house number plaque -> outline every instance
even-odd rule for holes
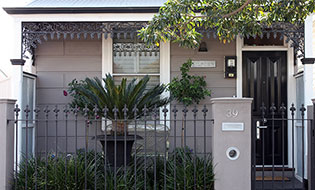
[[[226,115],[226,117],[231,118],[236,118],[237,117],[239,113],[238,110],[234,109],[228,109]]]

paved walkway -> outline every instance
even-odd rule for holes
[[[292,178],[292,172],[290,171],[285,171],[284,174],[284,181],[282,181],[282,172],[278,171],[275,172],[275,175],[274,175],[277,180],[272,183],[271,178],[272,180],[272,172],[270,171],[265,171],[264,175],[266,180],[264,182],[261,180],[262,178],[262,173],[261,171],[257,171],[256,174],[256,179],[260,179],[259,180],[256,180],[256,190],[272,190],[276,189],[295,190],[306,190],[304,189],[303,188],[303,183],[297,179],[296,178]],[[272,188],[272,184],[273,186],[275,188]],[[264,184],[264,189],[263,187]]]

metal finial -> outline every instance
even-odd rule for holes
[[[196,116],[198,111],[197,106],[198,105],[195,105],[193,110],[191,111],[195,114],[193,114],[195,118]]]
[[[85,104],[85,106],[83,110],[84,114],[84,117],[87,117],[88,116],[88,112],[89,110],[87,104]]]
[[[184,109],[182,110],[184,118],[185,117],[186,119],[187,113],[189,110],[188,110],[186,105],[184,105]]]
[[[112,110],[114,113],[114,118],[116,121],[118,112],[119,111],[115,105],[114,108]]]
[[[284,103],[282,103],[279,109],[279,110],[284,117],[286,109],[286,108]]]
[[[128,109],[126,104],[125,104],[123,109],[122,110],[124,115],[124,119],[127,119],[127,114],[129,110]]]
[[[275,104],[273,102],[270,108],[271,114],[274,115],[276,110]]]
[[[176,106],[175,104],[172,110],[173,114],[174,112],[174,117],[178,116],[177,115],[178,109],[177,110]]]
[[[137,117],[137,112],[139,111],[137,107],[137,105],[135,105],[133,109],[132,108],[132,112],[134,113],[135,120]]]
[[[54,112],[56,117],[58,117],[58,114],[60,110],[58,109],[58,105],[55,105],[55,109],[54,107],[53,112]]]
[[[75,106],[72,110],[75,116],[77,116],[77,115],[79,111],[79,108],[76,104]]]
[[[147,112],[149,111],[146,105],[145,104],[143,109],[142,109],[144,116],[147,116]]]
[[[164,114],[163,113],[164,117],[165,118],[166,118],[168,110],[166,106],[166,104],[162,110],[162,111]]]
[[[103,110],[102,110],[104,114],[105,120],[107,118],[107,114],[109,110],[106,105]]]
[[[204,112],[204,117],[205,117],[208,111],[207,107],[206,106],[205,104],[204,107],[202,110],[203,114]]]
[[[93,110],[95,118],[99,115],[98,114],[99,109],[97,105],[95,103]]]

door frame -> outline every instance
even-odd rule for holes
[[[236,80],[236,93],[238,98],[242,98],[243,97],[242,90],[243,92],[242,81],[242,61],[242,57],[243,51],[286,51],[287,53],[287,84],[291,84],[287,86],[287,96],[288,108],[293,102],[296,106],[296,80],[294,74],[294,50],[290,45],[290,41],[288,44],[284,38],[284,42],[285,42],[283,46],[246,46],[244,45],[244,41],[239,35],[236,39],[236,44],[237,66],[237,76],[238,76]],[[288,150],[287,154],[288,158],[288,167],[297,167],[296,162],[294,166],[292,166],[292,137],[292,132],[291,134],[292,128],[292,121],[288,121],[287,126],[288,124],[288,133],[287,131],[288,139]],[[291,110],[287,109],[287,118],[291,117],[290,111]],[[296,155],[296,151],[294,154]]]

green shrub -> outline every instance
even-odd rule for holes
[[[96,153],[92,151],[87,152],[86,157],[86,163],[85,162],[85,155],[84,151],[78,151],[77,156],[69,156],[66,158],[63,154],[56,157],[50,153],[47,159],[47,170],[45,170],[46,166],[45,158],[29,158],[27,164],[27,179],[28,189],[34,189],[37,180],[37,189],[45,189],[45,184],[48,190],[53,189],[58,189],[63,190],[67,189],[71,190],[75,189],[80,190],[85,189],[85,164],[86,164],[86,172],[87,189],[94,189],[96,183],[96,189],[104,189],[105,182],[104,161],[104,157],[103,153]],[[196,163],[196,185],[197,189],[203,189],[204,185],[204,165],[206,172],[206,189],[213,190],[214,178],[212,160],[208,155],[205,161],[202,157],[196,157],[190,152],[188,148],[179,148],[170,153],[166,162],[166,173],[164,170],[164,157],[160,156],[156,157],[156,181],[157,189],[163,189],[164,185],[164,175],[166,178],[166,189],[174,189],[174,178],[173,173],[176,168],[176,179],[177,189],[183,189],[184,185],[184,177],[186,174],[186,189],[193,189],[194,185],[194,157]],[[127,168],[125,173],[124,167],[117,168],[116,173],[116,186],[117,190],[124,189],[134,189],[136,177],[136,189],[143,190],[145,182],[144,180],[145,170],[144,157],[139,155],[136,161],[136,173],[133,161]],[[146,185],[148,190],[154,189],[154,157],[148,157],[146,166]],[[25,178],[26,160],[23,158],[18,168],[20,168],[15,178],[17,181],[17,189],[25,189]],[[114,181],[115,173],[112,168],[106,167],[106,185],[107,189],[114,189]],[[174,156],[176,152],[176,167],[174,167]],[[77,182],[75,176],[75,167],[77,170]],[[47,171],[47,182],[45,179],[45,171]],[[36,175],[36,161],[37,163],[37,178]],[[67,164],[67,173],[64,172]]]
[[[178,148],[173,152],[169,155],[169,159],[167,163],[167,169],[166,173],[167,181],[167,185],[168,189],[174,189],[174,170],[176,170],[176,189],[184,189],[184,184],[186,187],[186,189],[194,189],[194,183],[196,185],[196,189],[204,189],[204,184],[207,185],[205,189],[210,190],[214,189],[214,176],[212,160],[209,155],[204,159],[203,155],[199,156],[195,156],[193,152],[187,147],[185,148]],[[195,172],[196,178],[196,184],[194,179],[194,168],[196,168]],[[204,170],[205,172],[205,179],[204,176]],[[196,162],[195,167],[193,166]],[[175,155],[176,152],[176,157]],[[186,183],[185,181],[186,178]]]
[[[211,95],[211,92],[206,88],[207,86],[205,79],[201,76],[198,76],[190,75],[189,72],[191,68],[193,63],[191,59],[188,60],[188,61],[183,64],[180,68],[181,72],[181,78],[178,77],[174,77],[170,83],[168,85],[168,90],[170,91],[172,98],[173,98],[177,101],[184,104],[184,105],[188,106],[192,104],[199,104],[200,101]]]

